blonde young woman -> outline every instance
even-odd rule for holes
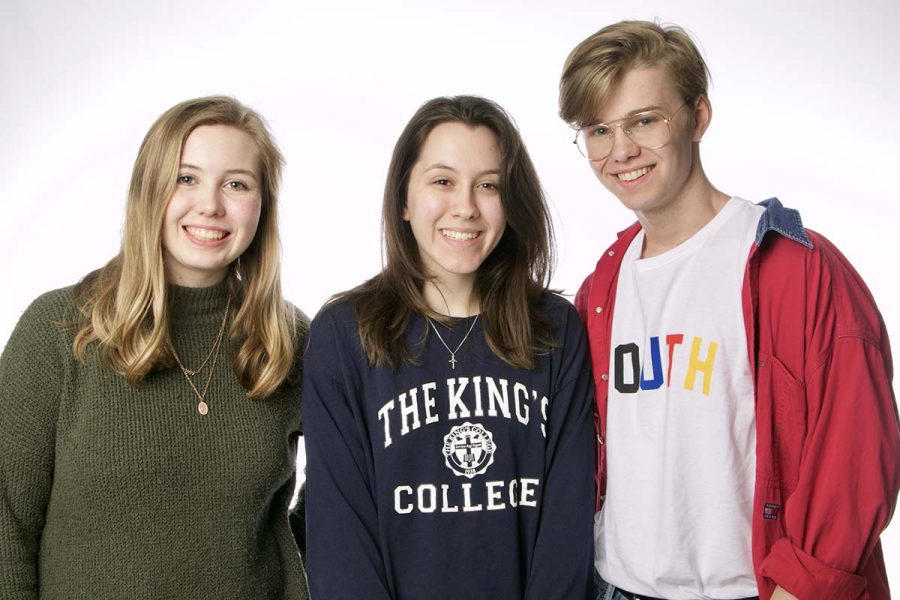
[[[133,169],[120,254],[74,286],[43,294],[26,310],[0,358],[0,596],[6,600],[65,599],[206,599],[307,598],[304,573],[288,522],[288,507],[294,487],[295,452],[301,425],[297,358],[307,327],[304,315],[283,301],[280,288],[280,249],[276,215],[282,158],[260,115],[229,97],[208,97],[182,102],[161,115],[145,137]]]

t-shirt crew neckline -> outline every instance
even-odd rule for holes
[[[712,236],[726,223],[734,216],[741,207],[742,202],[748,202],[734,195],[711,220],[692,236],[677,246],[658,255],[646,258],[635,257],[634,268],[638,271],[644,271],[657,268],[668,264],[674,261],[683,259],[697,252],[705,243]],[[645,233],[642,229],[632,243],[634,248],[642,248]]]

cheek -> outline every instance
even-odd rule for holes
[[[165,225],[176,224],[179,219],[187,212],[187,207],[188,203],[184,195],[180,194],[177,191],[172,194],[166,206],[164,214],[164,221]]]
[[[403,217],[410,225],[414,233],[427,231],[440,217],[441,213],[439,203],[434,201],[434,199],[422,194],[411,194],[407,201],[407,205],[403,211]]]
[[[486,238],[487,245],[485,249],[488,253],[492,253],[502,238],[508,223],[502,201],[499,197],[493,197],[482,201],[479,205],[480,219],[488,226],[488,238]]]
[[[497,239],[500,238],[505,230],[507,223],[507,218],[501,201],[499,198],[489,206],[489,212],[484,216],[488,219],[495,231]]]
[[[597,179],[601,181],[605,187],[609,187],[608,183],[603,170],[605,162],[589,162],[590,167]]]
[[[177,195],[173,195],[170,199],[166,207],[163,218],[162,227],[162,241],[163,249],[167,251],[169,247],[174,243],[180,226],[179,221],[183,213],[182,204]]]
[[[261,199],[256,199],[248,202],[246,201],[237,203],[231,210],[232,214],[239,225],[252,238],[258,226],[261,216]]]

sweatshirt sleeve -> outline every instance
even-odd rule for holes
[[[373,485],[373,468],[361,406],[362,399],[355,397],[352,386],[337,375],[356,366],[346,356],[352,341],[327,313],[313,320],[308,348],[304,358],[303,399],[307,461],[306,499],[307,567],[311,597],[315,599],[350,598],[361,600],[391,599],[378,539],[378,518]]]
[[[66,342],[68,336],[53,322],[61,318],[59,312],[51,309],[55,303],[46,295],[38,299],[27,309],[14,330],[0,358],[0,596],[6,600],[36,600],[38,596],[38,556],[40,539],[53,478],[54,442],[59,399],[63,388],[65,365],[71,358]]]
[[[545,484],[539,528],[525,596],[526,600],[578,599],[590,597],[593,563],[594,456],[592,408],[593,388],[586,339],[581,321],[573,308],[567,308],[565,333],[558,351],[562,355],[560,378],[561,384],[548,406]]]

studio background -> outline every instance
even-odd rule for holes
[[[3,194],[0,198],[0,344],[4,344],[23,310],[39,293],[74,283],[117,253],[126,192],[134,158],[146,130],[163,111],[183,99],[210,94],[232,94],[265,115],[287,159],[281,204],[285,296],[312,316],[329,295],[357,284],[380,269],[380,206],[384,179],[395,139],[418,106],[433,96],[464,93],[484,95],[497,101],[515,117],[551,201],[559,246],[554,285],[572,294],[617,232],[635,219],[598,181],[572,144],[573,132],[557,118],[557,85],[564,58],[575,44],[604,25],[627,17],[682,24],[700,43],[712,74],[713,122],[701,145],[705,170],[719,190],[757,201],[773,196],[801,211],[805,225],[828,236],[850,259],[871,287],[896,347],[900,344],[900,286],[897,281],[900,220],[894,175],[900,153],[900,35],[900,4],[892,0],[820,1],[568,1],[344,2],[323,3],[219,0],[84,2],[0,0],[0,170]],[[892,588],[900,591],[900,526],[892,525],[883,539]]]

